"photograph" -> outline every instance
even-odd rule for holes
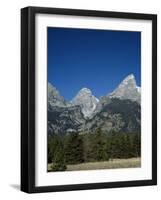
[[[54,27],[47,26],[47,31],[47,126],[47,172],[56,172],[88,170],[118,169],[127,168],[141,168],[141,31],[131,31],[99,29]]]

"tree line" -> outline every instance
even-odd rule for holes
[[[140,157],[141,155],[141,137],[140,133],[117,133],[113,132],[108,134],[104,133],[99,129],[94,133],[83,134],[73,133],[62,136],[63,135],[54,135],[48,137],[48,163],[52,163],[51,167],[53,171],[63,171],[67,169],[67,164],[76,164],[88,162],[105,161],[111,160],[117,158],[122,158],[127,159],[125,158]]]

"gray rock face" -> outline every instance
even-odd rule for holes
[[[54,106],[56,107],[52,107],[52,109],[48,110],[48,134],[64,134],[62,135],[72,132],[78,132],[78,131],[85,122],[85,119],[83,114],[82,113],[81,108],[82,107],[78,106],[62,107]]]
[[[66,106],[66,103],[63,97],[60,95],[58,90],[50,83],[48,83],[48,105],[51,106],[57,106],[62,107]]]
[[[127,76],[113,92],[107,95],[102,97],[98,100],[92,93],[90,89],[84,88],[81,89],[71,102],[66,102],[64,98],[58,92],[55,87],[48,83],[48,134],[68,134],[72,132],[83,133],[91,133],[99,128],[103,131],[107,133],[111,131],[120,132],[131,132],[140,131],[140,125],[141,111],[140,104],[141,92],[141,88],[137,86],[134,76],[132,75]]]
[[[135,101],[127,100],[123,100],[116,98],[112,98],[110,101],[107,97],[105,100],[104,98],[100,111],[95,114],[92,119],[86,120],[86,122],[84,126],[84,131],[89,132],[87,131],[92,132],[98,129],[99,128],[107,133],[111,131],[120,132],[131,132],[140,131],[140,125],[141,113],[140,104]]]
[[[69,102],[66,102],[64,98],[60,95],[59,91],[53,86],[49,83],[48,84],[48,134],[66,134],[71,132],[75,132],[79,130],[79,128],[85,121],[84,115],[83,115],[81,107],[78,105],[73,105]]]
[[[131,74],[125,78],[113,92],[107,95],[107,96],[111,98],[128,99],[133,100],[131,101],[136,101],[140,103],[141,97],[141,91],[140,86],[139,88],[136,84],[135,78],[133,74]]]
[[[77,105],[81,106],[82,110],[82,114],[83,113],[85,118],[90,117],[93,113],[96,107],[98,102],[100,101],[93,95],[92,94],[91,90],[90,90],[87,88],[82,88],[78,93],[73,99],[71,102],[72,105]]]
[[[92,118],[98,113],[102,110],[103,106],[109,104],[111,102],[111,98],[108,97],[108,96],[104,96],[100,98],[98,103],[97,104],[95,109],[92,114],[90,118]]]

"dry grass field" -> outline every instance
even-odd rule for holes
[[[78,164],[72,165],[67,165],[67,170],[65,171],[71,171],[88,170],[104,169],[108,169],[125,168],[134,168],[141,167],[141,159],[139,158],[131,158],[129,159],[114,159],[109,161],[97,162],[91,162]],[[51,164],[48,164],[48,171],[51,171]]]

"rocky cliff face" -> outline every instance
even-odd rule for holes
[[[112,131],[119,132],[135,132],[140,131],[140,119],[141,113],[140,104],[137,103],[127,99],[126,100],[122,100],[117,98],[112,98],[110,101],[108,98],[106,102],[104,101],[100,110],[100,111],[95,114],[92,119],[87,120],[85,125],[83,126],[85,127],[84,131],[92,131],[92,132],[98,129],[99,128],[103,131],[108,132]]]
[[[53,106],[65,107],[67,105],[65,101],[63,96],[60,95],[58,90],[50,83],[48,83],[48,106],[52,107]]]
[[[53,109],[48,110],[48,133],[51,134],[64,134],[72,132],[79,132],[77,131],[81,130],[81,126],[85,123],[85,119],[80,106],[61,107],[60,107],[57,106],[53,107],[51,108]]]
[[[131,74],[127,76],[119,85],[113,92],[107,95],[108,97],[113,98],[125,99],[129,99],[133,101],[136,101],[140,103],[141,96],[140,87],[139,88],[136,84],[135,78],[133,74]]]
[[[71,102],[72,105],[79,105],[81,108],[85,118],[90,117],[94,111],[98,102],[100,101],[93,95],[92,94],[91,90],[87,88],[82,88],[78,93],[73,99]]]

